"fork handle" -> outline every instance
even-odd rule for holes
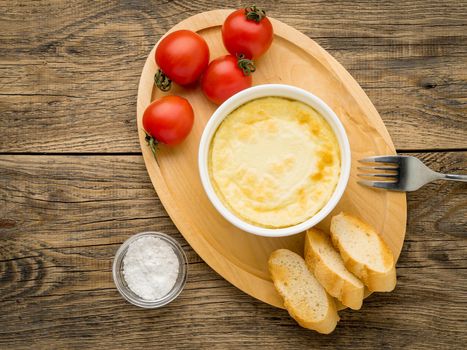
[[[440,174],[442,175],[441,179],[454,181],[467,182],[467,175],[453,174]]]

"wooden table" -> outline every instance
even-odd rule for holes
[[[138,142],[135,117],[137,85],[145,57],[161,35],[180,20],[207,9],[227,7],[220,1],[74,1],[0,1],[0,348],[165,348],[263,348],[461,349],[467,340],[467,184],[436,182],[408,195],[409,216],[405,243],[398,265],[398,286],[393,293],[371,295],[360,312],[342,311],[340,324],[332,335],[324,336],[299,328],[286,312],[263,304],[236,289],[209,268],[186,243],[168,217],[156,195],[145,170]],[[415,155],[438,171],[465,172],[467,167],[467,2],[455,0],[433,1],[255,1],[271,15],[307,34],[335,56],[359,82],[381,114],[400,153]],[[116,291],[111,276],[111,261],[118,246],[131,235],[148,229],[169,233],[183,244],[189,258],[189,280],[182,295],[170,305],[158,310],[141,310],[125,302]]]

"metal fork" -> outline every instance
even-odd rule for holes
[[[424,163],[417,158],[410,156],[375,156],[358,160],[362,163],[372,163],[372,165],[363,166],[356,168],[360,171],[367,171],[367,173],[360,173],[356,175],[364,179],[358,181],[359,184],[372,187],[396,191],[414,191],[428,183],[440,179],[456,181],[467,182],[467,175],[447,174],[436,172],[427,167]],[[370,178],[381,181],[371,181],[367,178]]]

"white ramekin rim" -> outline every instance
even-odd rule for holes
[[[260,236],[273,237],[284,237],[302,232],[312,227],[324,219],[335,207],[341,198],[347,185],[350,174],[351,162],[351,154],[349,141],[344,127],[339,118],[328,105],[319,98],[307,91],[293,86],[282,84],[265,84],[255,86],[244,90],[232,96],[217,108],[206,125],[200,141],[198,157],[199,172],[202,184],[207,195],[212,204],[223,217],[241,230]],[[339,143],[341,159],[341,167],[340,176],[336,187],[329,201],[314,216],[299,224],[281,228],[267,228],[254,225],[243,220],[230,211],[222,202],[212,186],[208,168],[208,160],[210,144],[215,132],[222,121],[234,110],[249,101],[266,96],[275,96],[288,98],[300,101],[309,105],[319,112],[326,120],[334,131]]]

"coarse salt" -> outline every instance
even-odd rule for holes
[[[179,273],[179,261],[172,247],[167,242],[160,238],[147,236],[138,239],[130,244],[123,260],[123,274],[128,287],[137,295],[146,300],[156,300],[161,298],[168,294],[175,284]]]

